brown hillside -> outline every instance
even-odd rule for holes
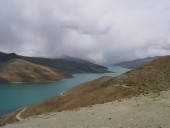
[[[66,92],[61,96],[58,96],[48,101],[44,102],[40,104],[34,105],[28,108],[22,115],[24,117],[32,116],[32,115],[44,113],[54,111],[68,110],[91,105],[96,104],[103,103],[115,100],[146,93],[153,92],[159,92],[170,88],[170,56],[165,56],[167,57],[162,57],[162,58],[155,61],[153,61],[143,66],[132,71],[126,73],[120,76],[114,78],[110,77],[103,77],[93,81],[89,82],[83,84],[73,88]]]
[[[103,103],[133,96],[136,96],[140,94],[144,94],[152,92],[158,92],[169,89],[170,87],[170,56],[166,56],[159,59],[155,61],[153,61],[141,67],[114,78],[110,77],[103,77],[93,81],[82,84],[67,91],[63,94],[45,102],[28,107],[20,116],[24,118],[35,115],[55,111],[69,110],[81,107],[90,106],[90,105],[99,104]],[[8,122],[13,121],[15,121],[13,117],[9,118]]]
[[[42,66],[35,64],[19,59],[13,59],[11,60],[0,64],[0,82],[3,83],[7,83],[24,82],[46,82],[55,81],[67,78],[68,77],[58,72],[57,71],[47,67],[43,66]]]
[[[146,93],[151,91],[154,92],[159,92],[168,89],[170,86],[170,56],[166,56],[156,60],[155,60],[150,63],[146,64],[145,65],[140,67],[135,70],[128,72],[120,76],[113,79],[113,83],[120,84],[124,84],[127,86],[129,86]]]

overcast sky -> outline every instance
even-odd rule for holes
[[[94,61],[97,63],[111,63],[126,60],[145,57],[170,54],[170,0],[0,0],[0,51],[7,52],[14,52],[22,55],[37,56],[50,56],[55,57],[65,55],[87,59]]]

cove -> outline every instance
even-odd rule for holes
[[[98,78],[104,76],[117,76],[125,72],[130,70],[131,69],[124,68],[117,66],[112,66],[114,67],[109,67],[108,71],[109,70],[114,72],[112,73],[93,73],[77,74],[73,74],[74,78],[60,81],[52,83],[33,83],[13,84],[0,84],[0,115],[3,115],[9,113],[25,106],[26,106],[37,103],[42,102],[60,94],[61,93],[75,86],[84,82],[90,81]]]

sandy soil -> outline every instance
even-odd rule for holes
[[[159,94],[157,93],[150,94],[146,95],[142,95],[128,99],[125,99],[120,101],[116,101],[104,104],[96,105],[71,111],[67,111],[51,113],[32,117],[26,119],[16,123],[12,124],[8,124],[2,127],[3,128],[170,128],[170,91],[164,91]]]

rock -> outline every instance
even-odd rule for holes
[[[49,117],[50,116],[46,116],[45,118],[44,116],[44,119],[48,119]]]
[[[5,121],[4,123],[3,121],[1,124],[0,122],[0,126],[2,126],[6,125]]]

